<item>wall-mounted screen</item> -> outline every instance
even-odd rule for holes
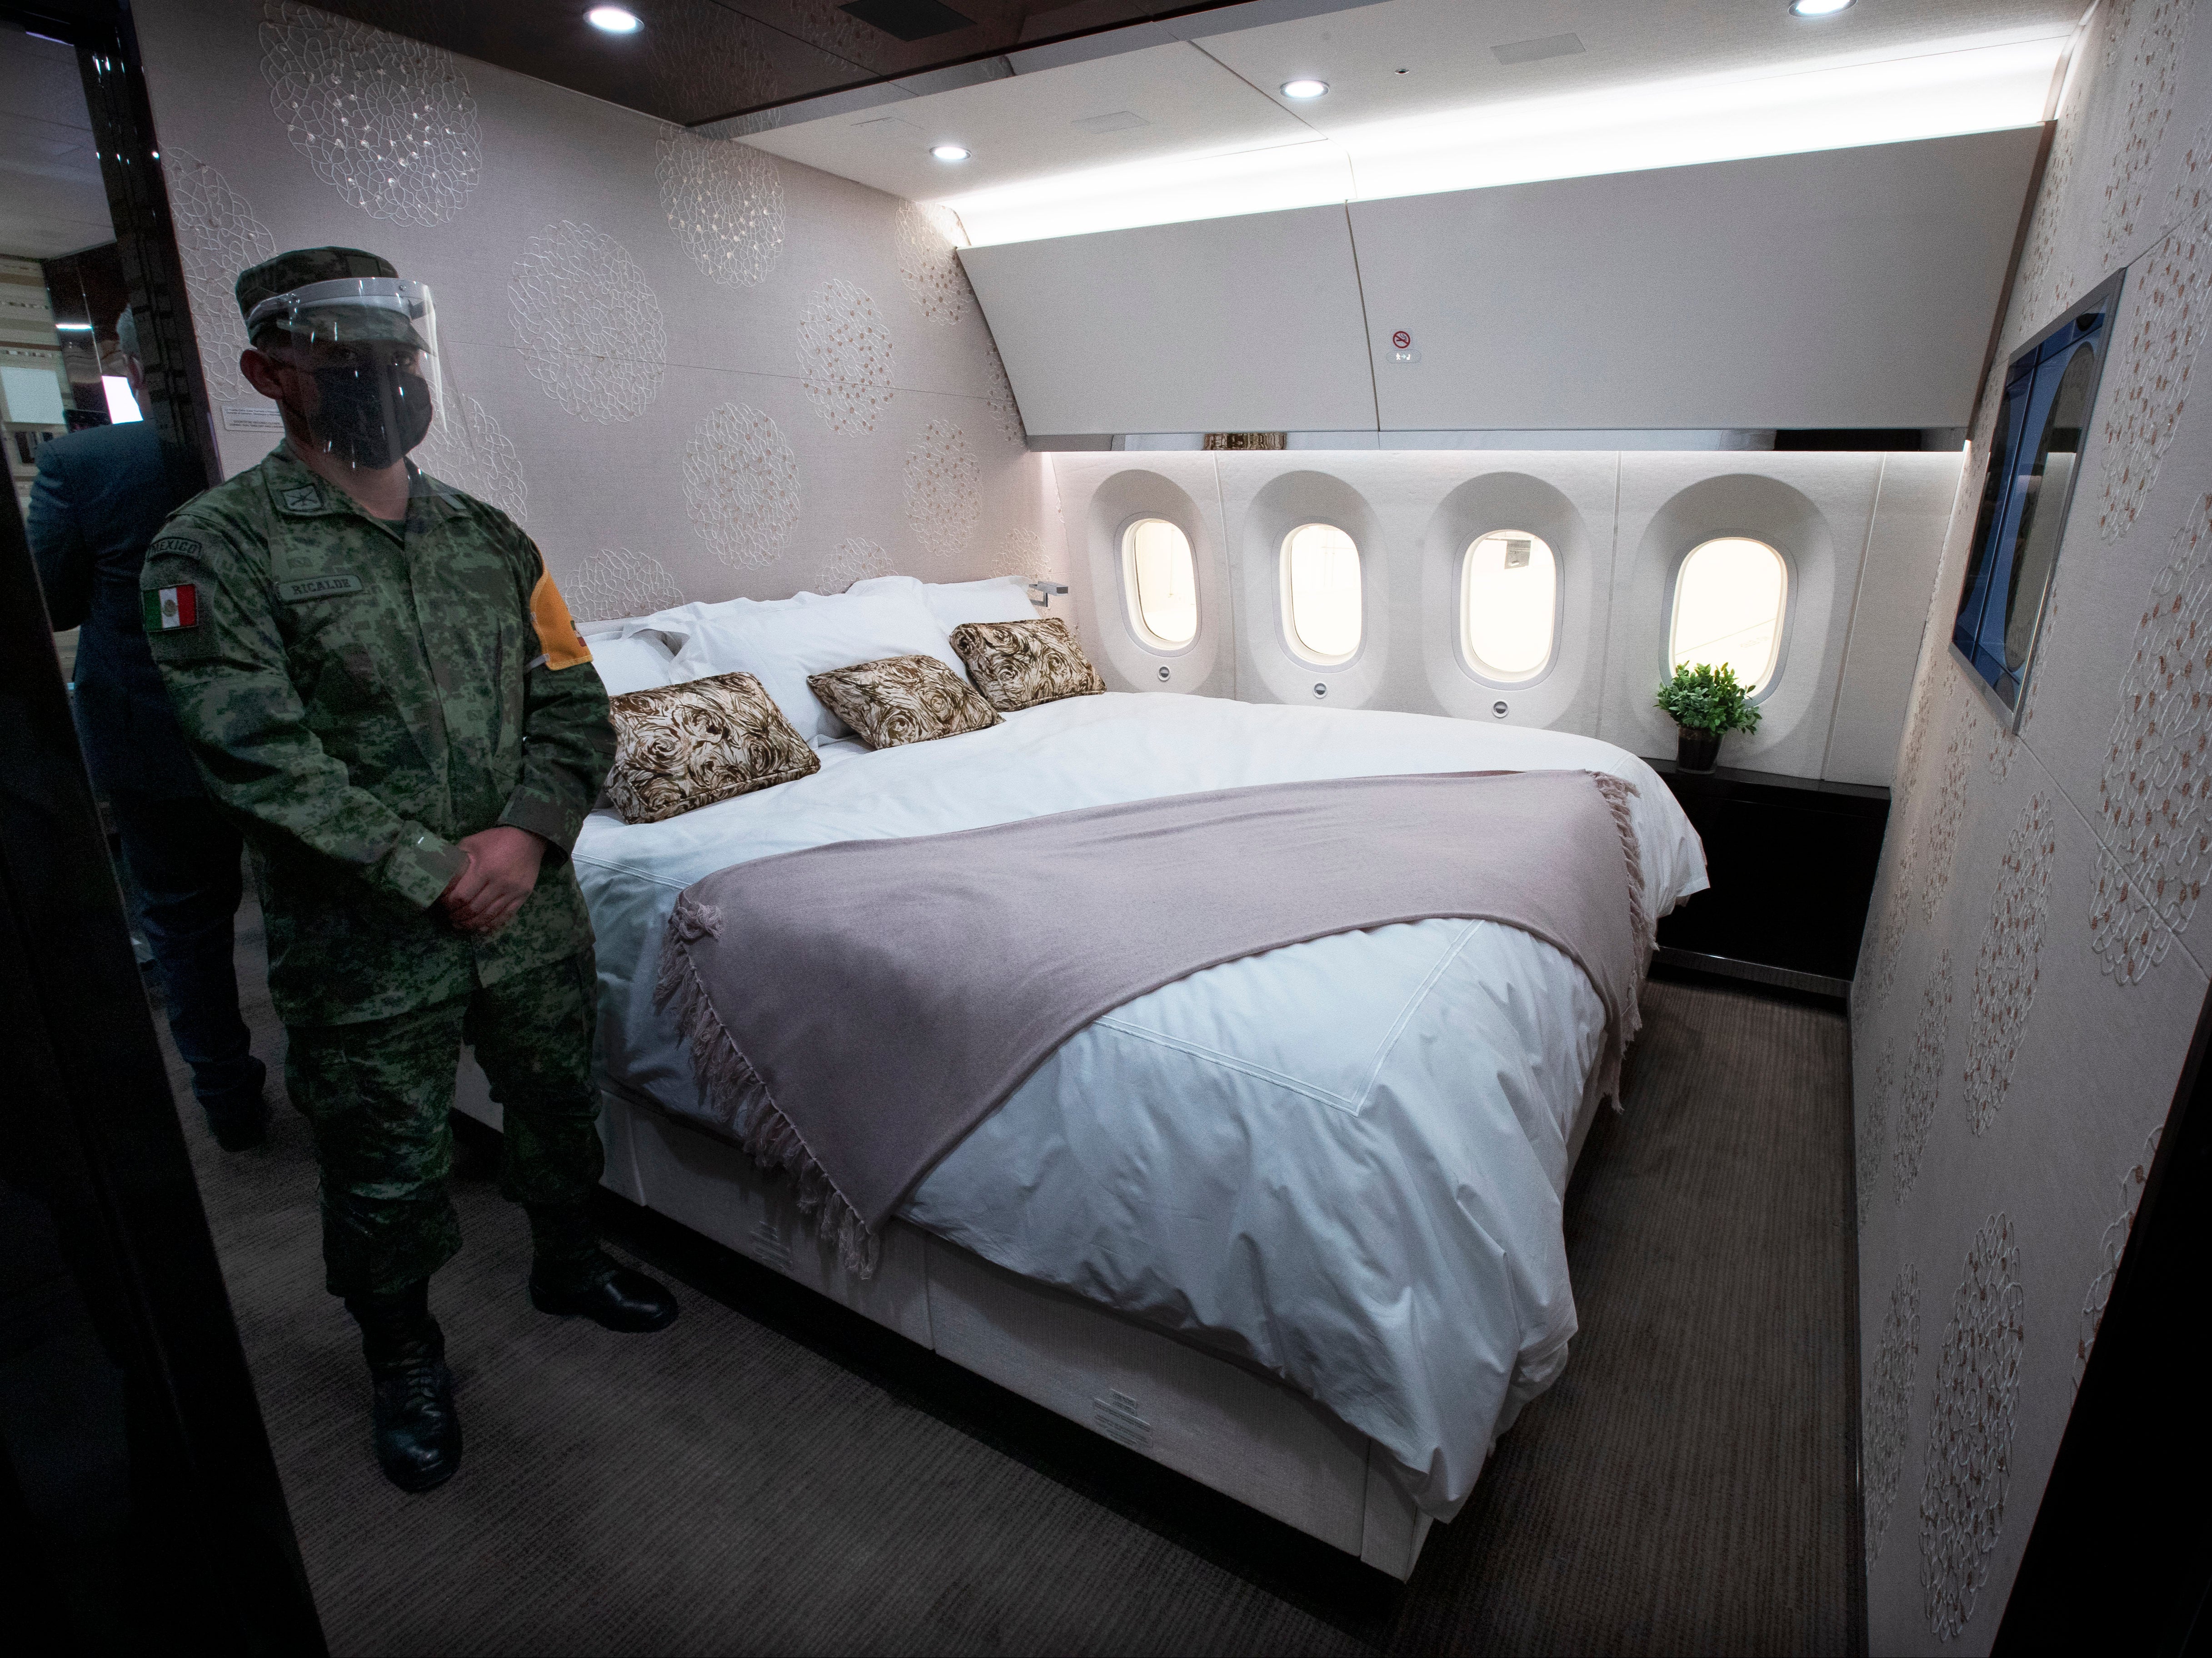
[[[2017,725],[2082,449],[2090,424],[2124,272],[2114,276],[2013,355],[2008,362],[1951,643],[2008,726]]]

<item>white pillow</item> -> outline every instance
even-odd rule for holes
[[[586,636],[592,658],[610,696],[672,684],[689,677],[678,669],[677,655],[663,635],[656,631],[640,631],[623,635]]]
[[[892,590],[831,596],[803,594],[793,599],[765,603],[740,599],[714,605],[686,608],[679,623],[690,635],[678,660],[680,679],[740,671],[754,673],[799,733],[815,745],[848,735],[848,729],[811,693],[806,676],[884,658],[908,655],[932,655],[966,678],[964,668],[921,598],[909,590]],[[674,623],[678,612],[663,614]]]
[[[902,585],[910,591],[916,589],[941,629],[948,635],[957,627],[968,623],[1036,620],[1040,613],[1028,598],[1026,580],[1019,577],[995,577],[962,583],[927,585],[910,576],[889,576],[857,581],[848,592],[856,594],[891,590]]]

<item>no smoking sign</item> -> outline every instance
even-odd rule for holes
[[[1415,363],[1420,361],[1419,351],[1414,347],[1413,336],[1409,331],[1401,329],[1394,331],[1390,337],[1390,349],[1388,360],[1396,363]]]

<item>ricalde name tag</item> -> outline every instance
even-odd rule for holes
[[[362,591],[362,584],[356,576],[340,574],[283,582],[278,585],[278,595],[283,601],[294,603],[333,596],[355,593]]]

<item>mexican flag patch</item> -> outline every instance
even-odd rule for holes
[[[191,583],[179,586],[145,591],[142,593],[143,626],[149,631],[189,629],[198,624],[196,588]]]

